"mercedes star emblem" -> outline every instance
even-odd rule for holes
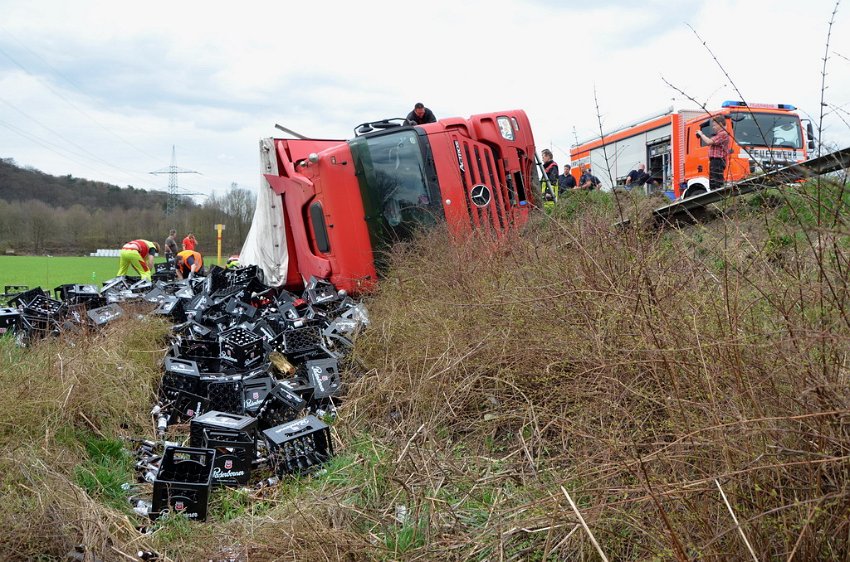
[[[478,207],[485,207],[490,203],[492,194],[490,188],[482,184],[476,184],[472,189],[470,193],[472,202]]]

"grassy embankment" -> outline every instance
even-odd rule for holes
[[[850,258],[847,196],[836,186],[822,185],[819,198],[814,189],[735,202],[731,217],[700,227],[663,233],[612,228],[618,209],[605,194],[581,194],[561,202],[551,217],[537,217],[527,231],[500,244],[482,238],[452,246],[439,231],[420,243],[395,249],[392,272],[368,303],[373,325],[357,342],[358,373],[346,372],[347,396],[334,429],[338,455],[323,474],[258,492],[227,490],[214,492],[209,522],[194,524],[176,518],[158,525],[152,535],[138,536],[117,488],[130,474],[116,436],[152,433],[146,411],[154,391],[167,325],[129,319],[102,333],[70,342],[53,340],[24,351],[3,343],[0,384],[0,485],[3,489],[0,552],[11,559],[52,559],[81,542],[107,560],[127,559],[121,554],[149,547],[172,559],[309,560],[597,560],[590,534],[610,560],[751,560],[750,547],[759,559],[847,559],[850,554],[850,423],[850,373],[846,362],[850,339]],[[620,200],[628,215],[641,214],[641,200]]]

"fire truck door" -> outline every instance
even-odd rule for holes
[[[647,145],[647,154],[648,170],[653,186],[648,185],[648,191],[653,188],[666,190],[670,189],[672,180],[671,159],[671,145],[669,137]]]

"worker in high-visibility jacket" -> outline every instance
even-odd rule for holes
[[[225,265],[225,269],[234,269],[240,267],[239,255],[231,255],[227,260]]]
[[[203,258],[199,252],[192,250],[184,250],[177,253],[176,260],[176,274],[179,279],[191,278],[192,277],[203,269]]]
[[[159,247],[157,243],[141,239],[137,239],[127,243],[123,246],[119,253],[120,260],[119,265],[118,276],[126,275],[131,267],[141,276],[142,280],[151,281],[154,261],[154,257],[158,255]]]

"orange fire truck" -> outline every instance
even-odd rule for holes
[[[409,126],[399,119],[388,119],[359,125],[352,140],[313,140],[279,127],[296,138],[266,139],[260,142],[263,178],[254,219],[240,256],[240,263],[261,265],[267,284],[297,289],[313,276],[331,281],[337,288],[358,293],[373,286],[383,266],[381,258],[390,243],[409,237],[418,227],[445,220],[452,234],[462,234],[481,227],[500,232],[525,223],[536,196],[535,147],[529,120],[522,109],[475,115],[468,119],[448,118],[429,124]]]
[[[650,177],[650,184],[674,199],[704,193],[709,190],[709,170],[708,147],[695,133],[699,129],[709,137],[713,135],[709,119],[711,115],[724,115],[727,119],[727,129],[732,139],[725,177],[727,182],[740,180],[755,172],[766,171],[807,159],[808,151],[814,148],[813,131],[810,121],[804,127],[795,107],[787,104],[748,104],[738,101],[725,101],[719,109],[708,112],[700,110],[667,110],[572,147],[570,153],[573,172],[578,177],[586,168],[591,168],[605,190],[624,185],[628,172],[643,162]]]

